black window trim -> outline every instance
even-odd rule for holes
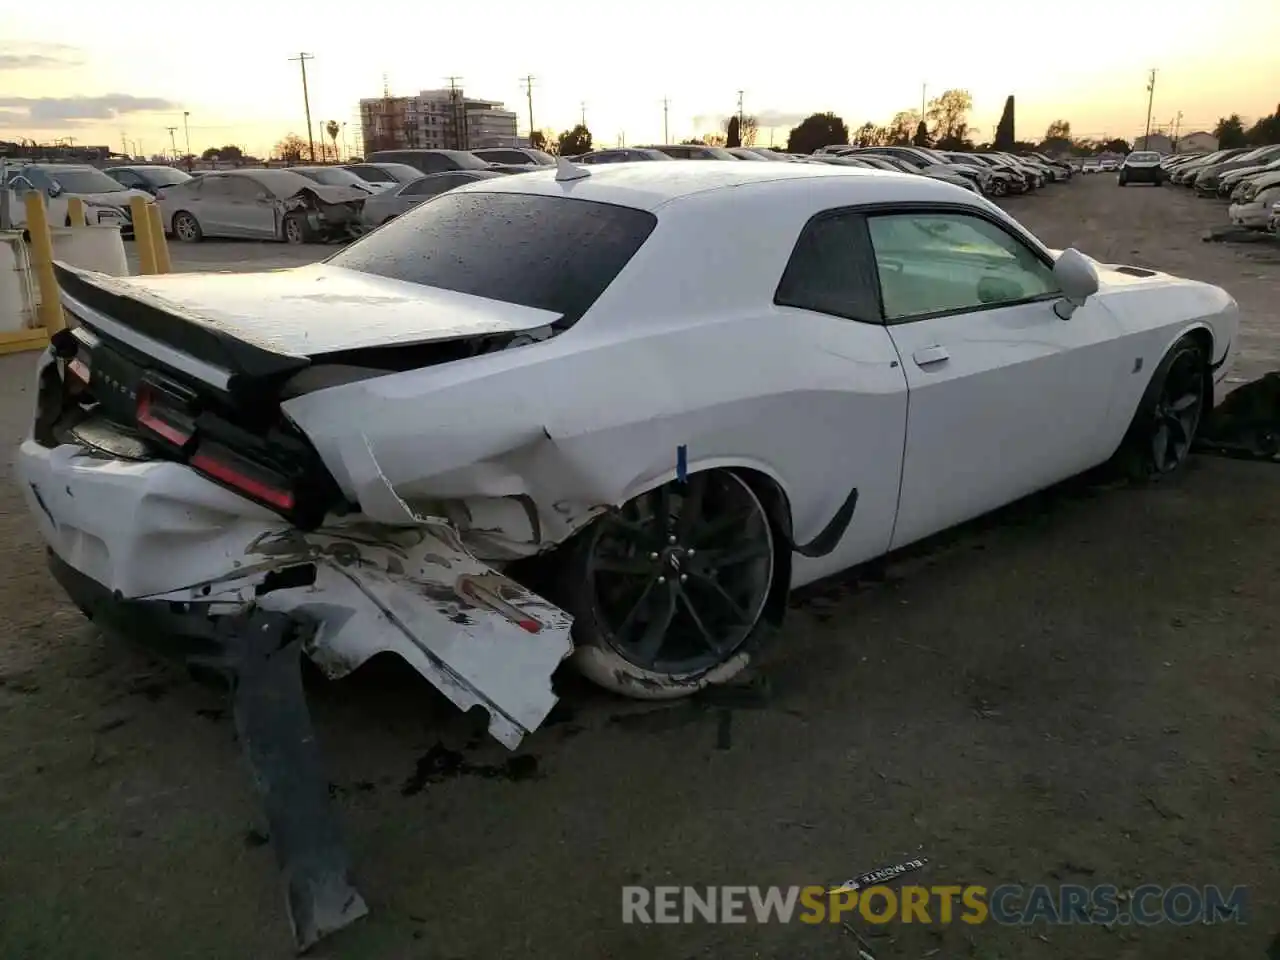
[[[1015,300],[969,306],[893,319],[886,319],[878,267],[867,221],[870,217],[919,213],[956,214],[971,216],[993,225],[1030,250],[1052,272],[1055,260],[1039,241],[1019,226],[1015,226],[984,209],[966,204],[934,201],[886,201],[876,203],[851,205],[823,210],[809,218],[799,232],[773,297],[774,305],[800,309],[865,324],[891,326],[913,323],[936,318],[982,312],[1040,302],[1052,302],[1062,299],[1062,292],[1053,292]],[[814,223],[822,219],[850,215],[858,217],[861,227],[857,232],[857,260],[865,275],[870,265],[869,278],[874,295],[875,320],[851,312],[836,312],[790,303],[780,299],[780,292],[799,244]],[[863,303],[858,308],[867,308],[870,304]]]

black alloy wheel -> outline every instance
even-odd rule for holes
[[[718,470],[693,474],[685,481],[673,481],[633,500],[592,526],[585,552],[586,599],[600,640],[631,664],[651,673],[675,677],[695,676],[729,660],[746,642],[760,621],[773,585],[775,562],[773,530],[763,505],[749,486],[731,471]]]

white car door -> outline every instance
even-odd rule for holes
[[[1122,373],[1118,368],[1119,324],[1102,304],[1092,299],[1065,321],[1054,312],[1059,290],[1049,260],[1000,222],[978,210],[917,208],[872,214],[866,219],[881,293],[882,311],[905,371],[909,390],[908,423],[899,506],[892,542],[894,549],[972,518],[1091,467],[1107,457],[1115,439],[1107,430],[1107,415]]]

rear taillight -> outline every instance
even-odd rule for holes
[[[176,408],[176,404],[169,402],[164,393],[151,384],[145,381],[138,386],[137,395],[136,419],[138,426],[152,433],[177,447],[185,447],[194,437],[194,425],[189,417]]]
[[[297,505],[295,494],[286,479],[266,468],[242,458],[228,449],[216,444],[202,443],[188,461],[191,467],[249,498],[282,511],[292,511]]]

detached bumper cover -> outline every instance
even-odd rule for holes
[[[463,711],[478,705],[488,710],[490,734],[511,749],[541,724],[555,702],[550,677],[571,650],[571,616],[472,557],[449,524],[426,517],[418,527],[390,527],[357,518],[304,535],[272,513],[203,478],[180,464],[162,461],[132,462],[99,458],[72,444],[49,449],[30,439],[21,446],[16,470],[28,505],[50,547],[61,560],[120,600],[145,600],[179,604],[209,604],[221,614],[236,614],[254,606],[314,622],[316,629],[302,648],[330,678],[344,676],[381,651],[400,654]]]

